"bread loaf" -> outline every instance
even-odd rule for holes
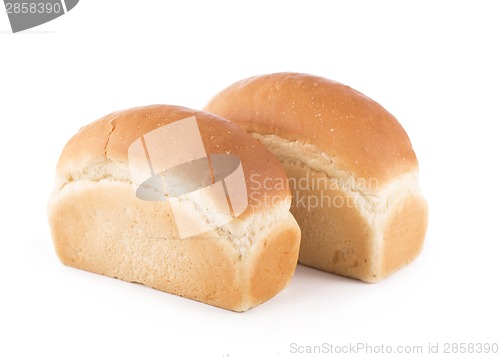
[[[249,132],[278,157],[290,177],[293,201],[291,211],[301,227],[302,235],[299,262],[329,272],[370,282],[379,281],[407,264],[418,255],[422,247],[427,226],[428,210],[418,184],[418,163],[408,136],[397,120],[379,104],[349,87],[321,77],[294,73],[279,73],[249,78],[235,83],[215,96],[206,106],[205,110],[223,116]]]
[[[156,105],[115,112],[82,128],[65,146],[57,166],[56,185],[49,203],[49,219],[56,251],[62,262],[69,266],[143,285],[230,310],[244,311],[271,298],[287,285],[296,267],[301,232],[289,211],[291,198],[288,186],[264,190],[262,183],[269,179],[286,181],[286,175],[277,159],[260,143],[235,125],[215,115],[176,106]]]

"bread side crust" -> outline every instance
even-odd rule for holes
[[[64,264],[77,268],[127,281],[140,283],[153,288],[226,309],[237,311],[244,311],[263,302],[278,293],[290,279],[295,269],[300,231],[290,213],[286,202],[272,211],[247,217],[254,242],[245,256],[229,242],[213,231],[183,240],[176,238],[172,212],[167,202],[148,202],[137,199],[130,183],[106,178],[97,181],[83,180],[67,183],[60,192],[55,194],[49,204],[49,219],[57,254]],[[277,224],[269,224],[274,221],[265,215],[277,217]],[[275,274],[281,276],[278,282],[273,278]],[[267,246],[276,253],[271,254]]]
[[[383,249],[381,258],[380,275],[381,278],[389,275],[407,265],[417,257],[422,249],[427,228],[428,218],[428,206],[426,201],[420,196],[410,196],[399,201],[398,204],[394,205],[391,212],[386,219],[383,229]]]
[[[292,204],[291,211],[301,228],[302,234],[299,263],[339,275],[365,280],[369,279],[377,264],[372,253],[374,249],[374,229],[357,208],[355,199],[339,189],[328,190],[316,189],[312,188],[304,190],[292,190]],[[283,166],[291,178],[299,179],[306,178],[331,183],[335,182],[322,172],[315,171],[297,161],[283,160]],[[308,199],[318,197],[318,204],[314,201]]]
[[[243,270],[249,272],[249,306],[253,306],[258,304],[271,298],[288,285],[291,280],[292,276],[291,272],[294,272],[297,265],[300,245],[300,228],[290,212],[286,217],[281,220],[273,229],[260,240],[254,249],[254,253],[248,261],[249,269]]]
[[[289,177],[297,183],[304,179],[314,182],[328,182],[328,186],[335,189],[316,188],[295,190],[291,183],[292,203],[291,211],[301,228],[302,236],[299,263],[337,274],[362,280],[366,282],[377,282],[398,270],[416,257],[421,250],[427,225],[427,204],[420,191],[418,184],[418,169],[396,177],[391,181],[378,182],[374,180],[367,184],[365,179],[359,180],[352,173],[336,168],[336,158],[323,153],[313,145],[285,139],[273,134],[264,135],[257,133],[251,133],[278,157]],[[296,201],[300,195],[320,197],[327,196],[333,204],[328,207],[298,207]],[[404,229],[399,222],[408,222],[409,226]],[[411,204],[408,208],[408,199]]]

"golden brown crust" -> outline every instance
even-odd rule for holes
[[[390,180],[397,175],[409,172],[417,167],[417,161],[410,142],[404,130],[395,118],[376,102],[351,88],[331,80],[306,74],[290,73],[279,73],[252,77],[235,83],[218,94],[205,106],[205,110],[225,117],[248,131],[263,134],[275,134],[291,141],[295,140],[314,145],[329,155],[339,158],[339,168],[351,172],[358,178],[377,178],[380,184]]]
[[[160,105],[153,105],[114,112],[80,129],[78,133],[69,140],[62,153],[57,166],[57,175],[65,181],[72,181],[77,173],[94,163],[111,162],[128,163],[128,151],[130,144],[143,135],[157,128],[195,115],[199,127],[205,149],[209,154],[232,154],[241,159],[247,185],[249,202],[248,211],[253,212],[257,210],[270,208],[260,203],[270,201],[262,199],[261,195],[265,194],[270,198],[276,197],[284,200],[289,198],[289,192],[288,187],[275,187],[267,191],[252,190],[256,182],[265,182],[265,180],[279,178],[286,184],[286,175],[279,162],[260,142],[253,138],[240,128],[222,118],[212,114],[176,106]]]

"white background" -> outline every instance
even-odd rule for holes
[[[267,1],[263,2],[82,0],[73,10],[61,18],[23,33],[11,34],[6,14],[0,12],[0,100],[1,216],[0,261],[1,283],[0,306],[0,355],[5,356],[249,356],[295,356],[289,344],[306,345],[328,343],[339,345],[362,342],[374,345],[423,345],[452,342],[500,342],[499,281],[500,216],[498,123],[500,119],[500,32],[499,7],[496,1],[445,2],[361,1]],[[114,110],[159,102],[200,108],[217,92],[237,80],[253,75],[279,71],[308,72],[344,82],[380,102],[400,120],[410,136],[420,162],[422,187],[430,206],[430,222],[424,250],[416,262],[384,281],[370,285],[299,266],[290,286],[267,303],[244,313],[229,312],[161,292],[62,266],[54,253],[46,217],[46,204],[52,187],[56,162],[65,142],[82,126]]]

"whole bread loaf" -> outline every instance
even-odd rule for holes
[[[56,185],[48,207],[50,225],[57,254],[65,265],[144,285],[230,310],[244,311],[271,298],[287,285],[295,271],[300,241],[300,230],[289,210],[291,199],[288,185],[265,190],[263,183],[267,180],[287,181],[286,175],[279,162],[263,145],[235,125],[215,115],[176,106],[156,105],[114,112],[82,128],[65,146],[57,166]],[[180,157],[187,162],[169,168]],[[208,171],[200,170],[207,163]],[[160,179],[158,186],[154,179]]]
[[[278,73],[249,78],[235,83],[215,96],[206,106],[205,110],[223,116],[249,132],[278,157],[290,177],[293,200],[291,210],[301,229],[302,235],[299,262],[326,271],[371,282],[379,281],[412,261],[420,253],[427,228],[428,210],[418,184],[418,162],[407,134],[398,121],[379,104],[352,88],[331,80],[307,74],[289,73]]]

